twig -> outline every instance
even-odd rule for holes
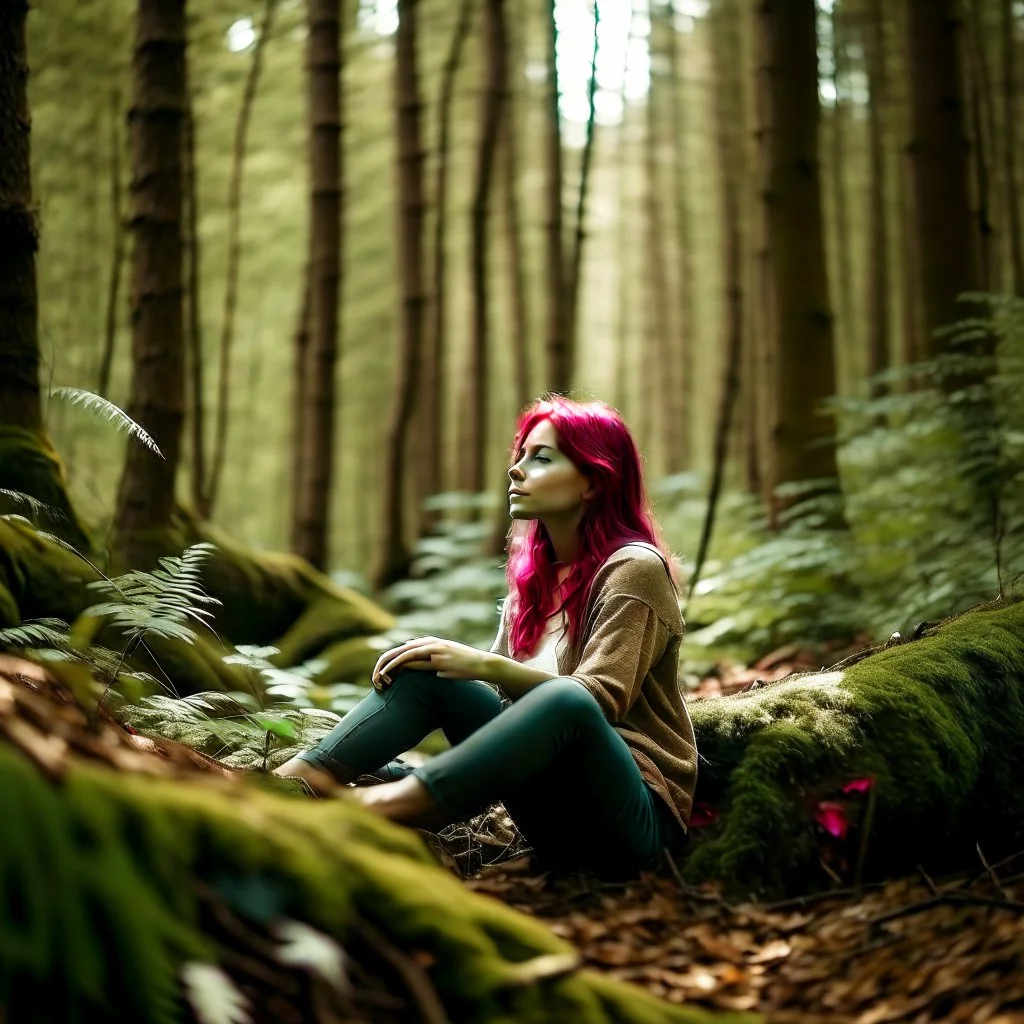
[[[869,927],[877,927],[892,921],[941,906],[975,906],[1024,912],[1024,902],[975,896],[968,896],[957,893],[941,893],[929,900],[907,906],[868,921]]]
[[[940,892],[935,883],[920,863],[916,867],[930,890],[933,896],[939,896]]]
[[[774,912],[796,908],[803,908],[812,904],[827,901],[831,899],[847,899],[853,897],[858,897],[866,890],[883,888],[889,883],[880,881],[852,887],[839,889],[824,890],[814,893],[789,898],[769,903],[757,903],[753,905],[764,912]]]
[[[663,847],[664,857],[674,877],[682,892],[686,897],[699,902],[713,903],[731,908],[719,893],[706,893],[692,886],[684,880],[668,847]]]
[[[376,953],[398,972],[405,984],[425,1024],[450,1024],[449,1018],[429,977],[422,967],[389,942],[374,926],[364,919],[355,919],[354,930]]]
[[[976,849],[979,857],[994,885],[1005,900],[1011,898],[999,879],[993,867],[987,861],[983,853],[979,843],[976,843]]]

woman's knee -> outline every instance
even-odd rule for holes
[[[532,692],[536,695],[536,700],[553,713],[585,718],[589,716],[604,717],[596,700],[583,684],[571,677],[557,677],[538,684]]]

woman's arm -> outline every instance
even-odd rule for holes
[[[479,678],[501,688],[514,701],[540,683],[557,677],[557,675],[544,670],[524,665],[512,659],[491,653],[483,655],[483,672]]]

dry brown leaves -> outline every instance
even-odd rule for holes
[[[938,894],[961,902],[942,906],[925,880],[900,879],[854,897],[841,895],[785,905],[727,904],[710,891],[682,890],[673,877],[647,873],[632,884],[603,883],[583,875],[560,878],[530,875],[528,858],[487,869],[467,885],[543,920],[580,950],[585,964],[611,976],[637,984],[670,1001],[724,1010],[761,1012],[772,1022],[824,1020],[876,1024],[898,1021],[949,1021],[967,1024],[1024,1024],[1024,904],[1017,902],[1024,889],[1008,871],[1024,864],[1024,854],[1000,866],[1006,875],[998,887],[988,873],[945,881]]]
[[[102,708],[91,716],[79,705],[67,688],[49,674],[39,664],[7,654],[0,654],[0,736],[15,746],[45,774],[56,781],[63,776],[72,755],[102,762],[112,767],[143,774],[174,777],[183,775],[232,777],[237,774],[212,758],[170,740],[148,738],[122,727]]]

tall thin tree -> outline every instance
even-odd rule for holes
[[[760,28],[771,73],[768,99],[771,109],[771,132],[768,140],[767,221],[771,257],[773,304],[775,316],[777,406],[774,431],[773,488],[782,483],[837,478],[833,420],[821,412],[820,404],[835,392],[835,379],[832,322],[825,262],[819,152],[820,118],[815,0],[763,0],[760,9]]]
[[[399,276],[402,306],[398,378],[387,438],[384,483],[384,527],[380,560],[375,577],[380,588],[408,574],[411,557],[405,541],[405,495],[407,443],[416,408],[425,324],[426,302],[423,267],[425,199],[424,180],[425,153],[422,142],[422,109],[418,65],[419,0],[400,0],[398,7],[399,23],[396,35],[395,84],[399,218]]]
[[[461,0],[456,21],[443,68],[437,116],[438,126],[433,186],[433,223],[430,243],[432,273],[431,306],[424,336],[419,410],[418,451],[417,460],[418,484],[417,489],[421,499],[445,489],[445,406],[448,358],[447,336],[448,283],[449,186],[453,104],[457,78],[472,25],[474,0]],[[418,535],[427,534],[434,521],[434,516],[420,506]]]
[[[339,341],[339,300],[341,291],[343,186],[342,115],[342,56],[341,39],[342,5],[340,0],[307,0],[308,33],[306,46],[311,175],[309,257],[310,333],[302,381],[305,397],[300,443],[307,449],[303,463],[293,533],[294,550],[318,568],[325,569],[328,561],[329,511],[335,446],[341,443],[335,424],[336,389],[335,380]]]
[[[481,106],[481,126],[477,149],[474,191],[471,207],[471,254],[472,326],[466,384],[464,429],[466,433],[464,446],[466,477],[464,489],[478,494],[486,489],[486,462],[489,412],[489,342],[490,333],[488,291],[489,216],[493,189],[494,167],[507,82],[504,0],[485,0],[483,12],[483,40],[485,59],[485,78]]]
[[[1010,270],[1011,293],[1018,296],[1024,295],[1024,241],[1022,233],[1017,166],[1017,125],[1016,24],[1013,8],[1013,0],[1000,0],[1000,34],[1002,45],[1002,67],[1003,77],[1001,94],[1003,141],[1003,181],[1005,193],[1006,229],[1009,236]]]
[[[556,0],[547,0],[547,66],[546,140],[547,178],[545,192],[546,216],[545,235],[547,319],[545,334],[547,389],[567,394],[571,388],[572,355],[566,330],[567,320],[565,305],[565,268],[563,222],[563,162],[561,128],[561,112],[557,54],[558,50],[558,30],[555,16]]]
[[[163,459],[138,444],[129,444],[117,497],[114,527],[115,555],[123,566],[148,566],[167,541],[159,535],[170,525],[175,499],[175,483],[184,421],[185,361],[182,315],[183,280],[182,253],[182,132],[187,111],[186,54],[186,0],[138,0],[130,120],[132,166],[131,222],[134,238],[131,293],[132,369],[129,415],[147,430],[163,451]]]
[[[565,309],[565,334],[570,353],[576,353],[578,346],[578,332],[580,281],[583,264],[584,243],[586,236],[586,211],[594,149],[596,120],[595,98],[597,85],[597,65],[599,50],[600,8],[596,0],[593,9],[593,40],[588,91],[588,111],[574,220],[574,227],[565,275],[567,295]]]
[[[837,350],[852,353],[858,336],[855,314],[850,207],[847,187],[848,171],[847,142],[849,114],[849,105],[846,95],[847,84],[844,6],[843,0],[834,0],[831,15],[832,55],[832,83],[835,99],[831,114],[831,176],[833,212],[835,226],[836,278],[834,291],[839,316],[834,321],[834,345]]]
[[[868,208],[868,257],[866,265],[866,303],[868,326],[867,355],[867,370],[875,395],[885,390],[876,377],[889,367],[890,276],[889,271],[889,245],[886,176],[886,145],[885,114],[889,100],[885,28],[883,0],[869,0],[865,36],[865,49],[869,90],[867,117],[869,157]]]
[[[265,0],[262,20],[255,41],[235,129],[227,202],[228,217],[226,278],[220,337],[218,383],[215,423],[209,479],[204,485],[200,513],[206,518],[212,514],[220,488],[226,459],[229,425],[229,407],[231,372],[231,360],[238,295],[238,283],[242,249],[241,234],[242,191],[248,132],[261,75],[266,44],[272,31],[278,0]]]
[[[126,252],[123,201],[122,168],[122,146],[121,123],[123,115],[120,89],[112,90],[110,106],[110,211],[113,242],[105,312],[105,328],[96,391],[102,396],[108,397],[116,340],[123,268]]]

